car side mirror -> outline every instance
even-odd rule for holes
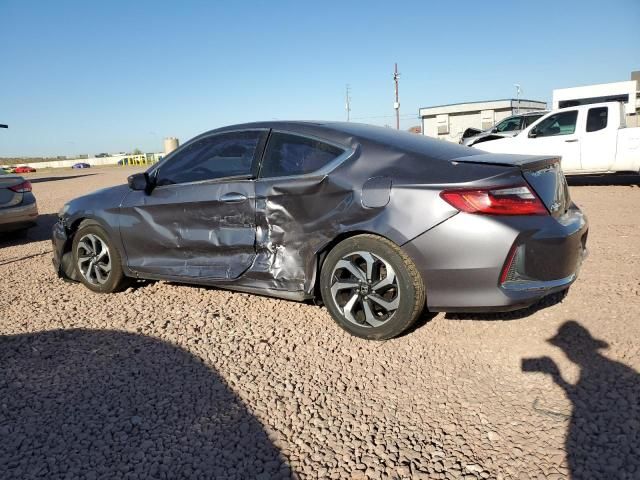
[[[129,188],[135,191],[144,191],[148,195],[150,194],[154,186],[147,172],[133,174],[128,177],[128,184]]]
[[[535,128],[531,130],[528,135],[529,138],[536,138],[538,135],[538,133],[536,129]]]
[[[495,127],[491,129],[491,133],[497,133],[498,131],[497,127]]]

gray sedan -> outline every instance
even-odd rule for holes
[[[492,154],[404,132],[361,124],[321,122],[263,122],[220,128],[195,137],[145,172],[130,176],[128,184],[109,188],[72,200],[63,207],[53,231],[54,265],[58,274],[80,282],[94,292],[107,293],[126,288],[132,279],[154,279],[207,285],[301,301],[312,300],[323,303],[337,323],[352,334],[371,339],[388,339],[401,333],[412,325],[425,307],[432,311],[468,311],[511,310],[528,306],[550,293],[567,289],[576,278],[587,238],[587,220],[570,198],[559,158]]]
[[[0,232],[6,232],[24,230],[35,225],[38,215],[37,203],[32,191],[31,183],[18,175],[2,175],[0,178]]]

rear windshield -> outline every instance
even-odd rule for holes
[[[342,132],[357,136],[370,141],[380,143],[399,150],[417,153],[436,159],[442,160],[446,160],[484,153],[479,150],[442,140],[431,138],[424,135],[395,130],[396,129],[360,124],[346,124],[342,123],[337,129]],[[330,124],[326,127],[332,128]]]

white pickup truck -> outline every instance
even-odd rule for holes
[[[478,149],[494,153],[506,153],[562,156],[561,165],[565,174],[584,174],[626,172],[640,173],[640,127],[631,128],[626,126],[623,103],[608,102],[565,108],[553,111],[544,116],[514,137],[484,142],[477,145]]]

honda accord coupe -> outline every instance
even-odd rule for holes
[[[127,185],[113,186],[73,200],[63,206],[53,230],[54,265],[59,275],[82,283],[93,292],[108,293],[123,289],[134,279],[153,279],[206,285],[300,301],[313,299],[324,304],[337,323],[352,334],[371,339],[386,339],[399,335],[414,323],[424,308],[433,311],[488,311],[511,310],[529,306],[548,294],[567,289],[575,279],[585,251],[588,226],[585,215],[572,203],[558,157],[499,155],[389,129],[352,123],[310,122],[262,122],[219,128],[194,138],[143,173],[131,174]]]

